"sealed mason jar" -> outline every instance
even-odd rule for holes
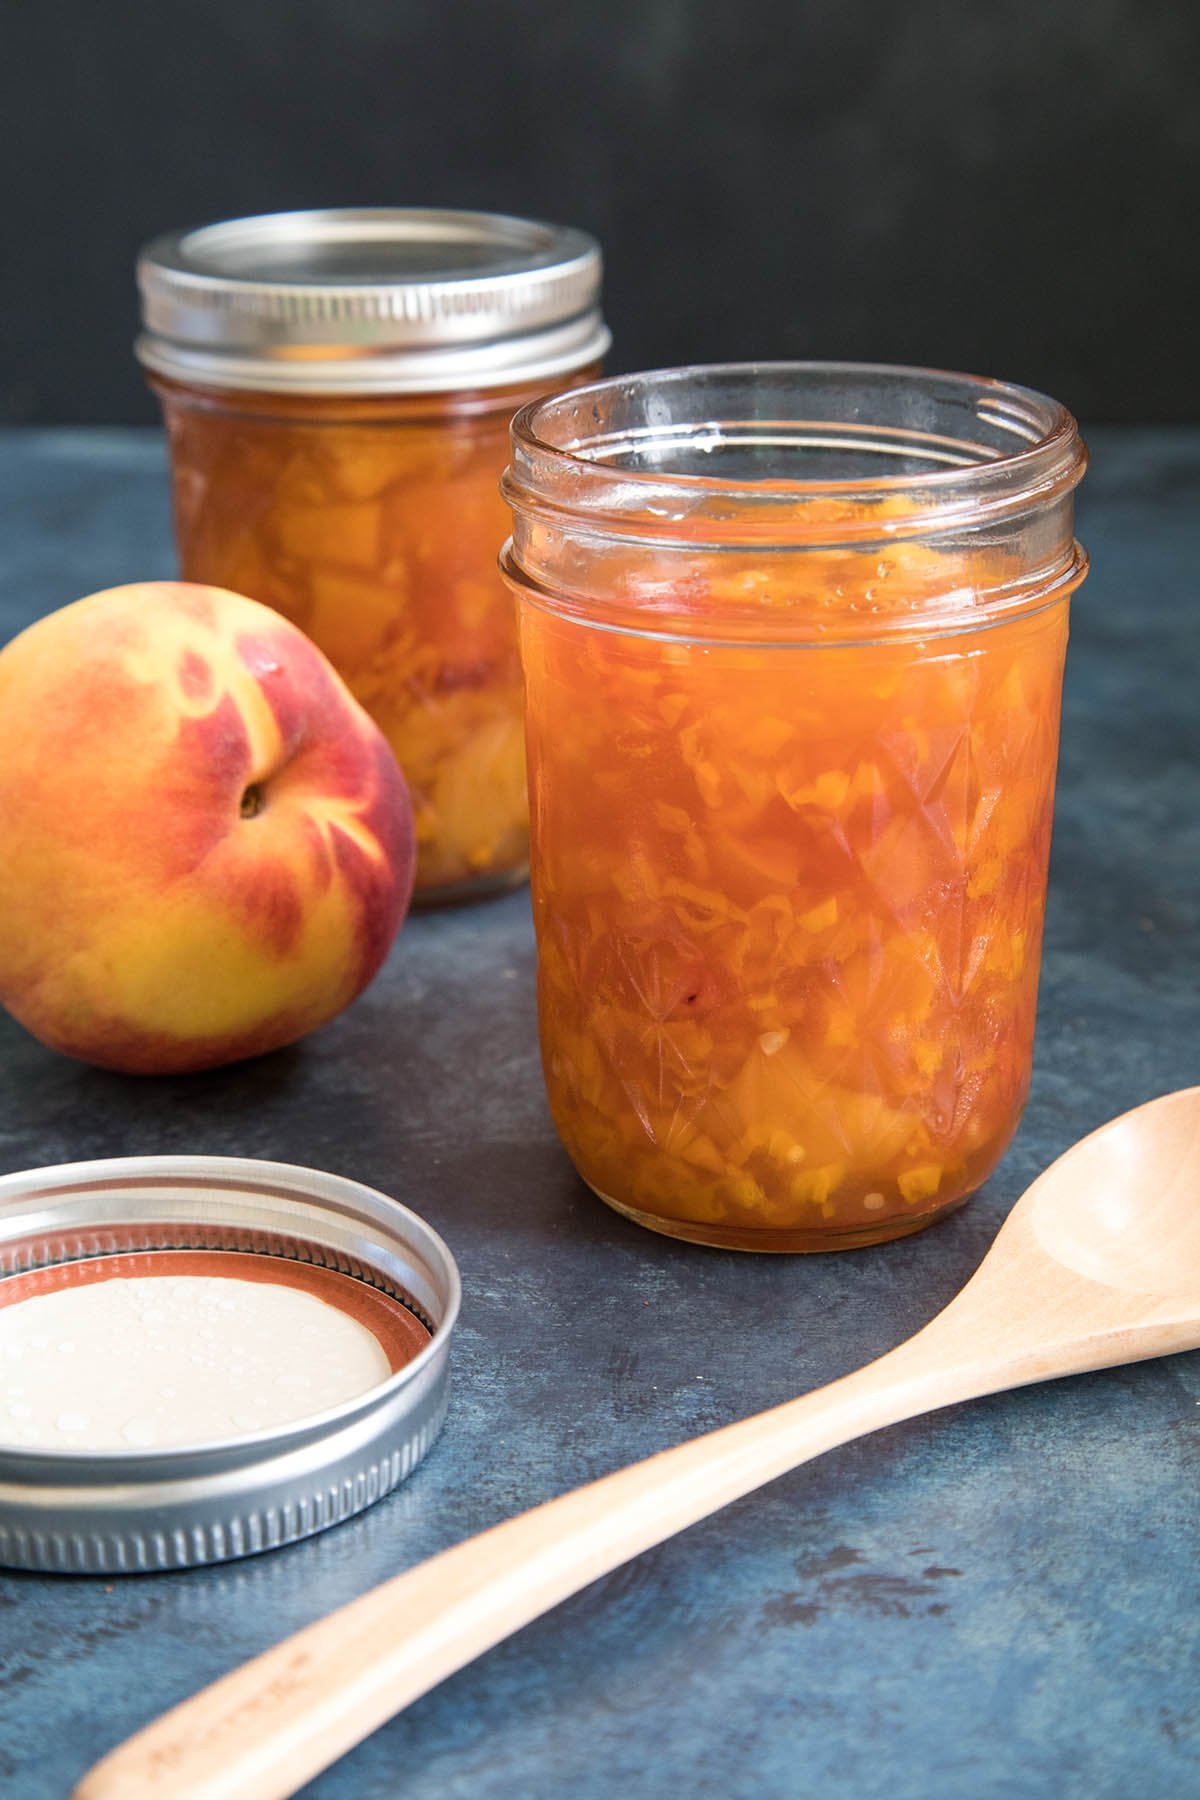
[[[514,517],[503,565],[517,595],[526,698],[542,1056],[553,1118],[579,1173],[617,1211],[668,1235],[725,1247],[803,1251],[871,1244],[916,1230],[959,1203],[991,1172],[1017,1126],[1030,1075],[1069,598],[1087,567],[1073,534],[1073,493],[1086,461],[1074,420],[1051,400],[1014,386],[933,371],[799,363],[684,369],[613,379],[527,407],[516,417],[505,489]]]
[[[239,591],[277,608],[313,637],[387,735],[410,783],[418,838],[417,903],[461,898],[523,880],[529,862],[521,686],[511,599],[495,569],[509,516],[498,495],[512,413],[537,396],[595,373],[610,339],[599,310],[601,262],[597,244],[582,232],[497,215],[410,209],[363,209],[292,213],[234,220],[158,238],[138,260],[144,327],[137,352],[162,403],[171,453],[174,522],[183,577]]]

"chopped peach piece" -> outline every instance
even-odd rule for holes
[[[410,399],[345,399],[243,394],[200,395],[166,381],[159,384],[171,437],[176,531],[184,577],[248,594],[281,611],[314,638],[387,735],[412,791],[420,846],[417,899],[520,879],[528,860],[528,811],[524,776],[523,703],[513,604],[495,566],[510,520],[497,488],[508,457],[508,419],[532,393],[512,389],[487,396],[416,396]]]

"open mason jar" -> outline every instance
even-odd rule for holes
[[[513,411],[537,396],[595,373],[610,339],[599,310],[599,247],[582,232],[497,215],[410,209],[361,209],[295,213],[234,220],[157,239],[138,261],[145,326],[137,351],[162,402],[171,455],[175,529],[183,577],[248,594],[287,615],[318,644],[386,734],[407,776],[414,802],[418,850],[415,903],[465,898],[523,880],[529,862],[521,683],[511,599],[495,568],[509,519],[498,492]]]
[[[914,1231],[961,1202],[992,1170],[1017,1126],[1030,1075],[1069,598],[1087,569],[1073,532],[1073,493],[1087,460],[1073,419],[1055,402],[1012,385],[931,371],[830,364],[689,368],[611,379],[521,410],[504,487],[514,526],[502,563],[517,596],[525,682],[542,1055],[553,1118],[579,1173],[615,1209],[661,1233],[718,1246],[794,1252],[866,1245]]]

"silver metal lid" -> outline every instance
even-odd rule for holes
[[[245,1252],[335,1270],[399,1302],[430,1330],[430,1342],[388,1378],[340,1405],[285,1425],[219,1442],[126,1451],[36,1449],[0,1444],[0,1565],[63,1572],[115,1573],[174,1569],[227,1560],[296,1541],[352,1516],[387,1493],[415,1467],[436,1437],[445,1417],[449,1339],[461,1298],[457,1269],[445,1243],[417,1214],[369,1188],[320,1171],[247,1159],[183,1156],[126,1158],[40,1169],[0,1178],[0,1278],[129,1251],[188,1250]]]
[[[454,210],[366,208],[305,211],[232,220],[162,236],[144,248],[137,263],[144,329],[136,350],[146,368],[168,378],[212,387],[338,395],[447,391],[548,379],[598,361],[611,341],[599,308],[602,268],[599,245],[582,231],[514,217]]]

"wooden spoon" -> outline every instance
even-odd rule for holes
[[[625,1561],[812,1457],[882,1427],[969,1398],[1051,1378],[1200,1347],[1200,1093],[1200,1086],[1159,1098],[1124,1115],[1075,1145],[1036,1180],[1015,1207],[979,1270],[952,1303],[915,1336],[862,1369],[805,1396],[678,1446],[515,1517],[404,1572],[249,1662],[148,1726],[97,1764],[76,1790],[77,1800],[282,1800],[423,1693],[531,1620]]]

